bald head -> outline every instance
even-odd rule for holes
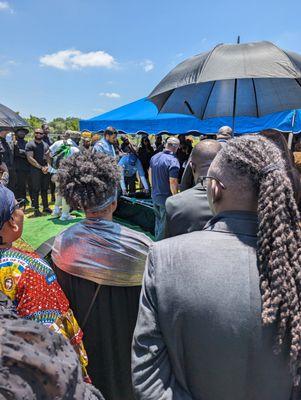
[[[233,138],[233,131],[231,127],[227,126],[224,126],[220,128],[217,134],[217,140],[229,140]]]
[[[220,143],[214,140],[208,139],[203,140],[195,146],[191,154],[191,159],[192,169],[194,177],[195,183],[200,176],[206,176],[209,168],[216,155],[220,151],[222,147]]]
[[[165,148],[168,150],[174,152],[172,153],[176,153],[180,145],[180,140],[175,137],[169,137],[167,140]]]

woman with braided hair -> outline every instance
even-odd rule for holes
[[[150,400],[160,399],[169,400],[289,400],[300,398],[301,336],[301,242],[300,221],[291,181],[288,176],[287,167],[281,151],[270,139],[259,135],[249,135],[229,141],[216,156],[203,182],[207,185],[207,195],[214,217],[202,231],[190,233],[156,243],[151,249],[146,267],[137,323],[133,339],[132,368],[133,383],[137,399]]]

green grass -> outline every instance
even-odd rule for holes
[[[67,228],[82,220],[85,215],[81,212],[72,212],[72,215],[76,217],[70,221],[61,221],[57,218],[53,218],[48,214],[44,214],[40,217],[33,217],[33,209],[30,208],[26,210],[25,215],[24,225],[22,239],[30,245],[35,249],[36,249],[43,243],[50,238],[57,235]],[[141,228],[132,224],[128,221],[122,220],[118,218],[114,218],[114,221],[137,231],[143,232]],[[152,239],[153,239],[152,235],[147,232],[144,232],[147,235]]]

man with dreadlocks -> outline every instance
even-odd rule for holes
[[[301,284],[300,255],[301,247],[299,217],[291,182],[288,178],[281,152],[270,140],[262,136],[247,136],[229,141],[218,154],[211,165],[206,178],[208,199],[215,216],[202,231],[190,233],[156,243],[150,251],[146,268],[138,318],[133,340],[132,367],[134,389],[137,399],[150,400],[162,399],[167,400],[288,400],[294,398],[299,386],[301,317],[300,292]]]

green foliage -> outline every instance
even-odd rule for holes
[[[28,123],[29,124],[29,128],[31,136],[32,136],[34,129],[41,128],[41,125],[46,122],[46,120],[45,118],[41,118],[31,115],[29,116],[31,117],[25,119]]]
[[[78,118],[70,117],[65,118],[67,119],[61,118],[56,118],[49,122],[49,125],[51,129],[54,134],[60,134],[67,130],[78,131],[79,131],[79,120]]]
[[[61,134],[66,130],[79,131],[79,119],[77,118],[71,117],[67,117],[66,119],[58,117],[49,122],[48,124],[51,130],[51,133],[55,136]],[[41,118],[31,115],[30,116],[30,117],[26,119],[30,127],[30,131],[31,135],[32,136],[34,129],[41,128],[42,123],[47,123],[46,119],[45,118]]]

